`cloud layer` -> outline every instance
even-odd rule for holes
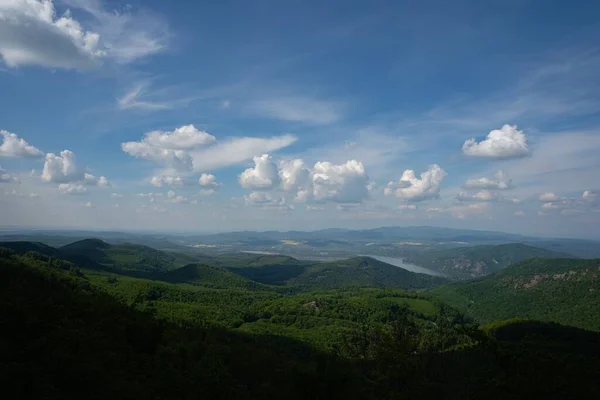
[[[426,171],[421,173],[420,178],[417,178],[413,170],[405,170],[398,182],[389,182],[384,190],[384,194],[388,196],[394,195],[395,197],[411,202],[417,202],[430,199],[434,199],[439,197],[440,187],[447,174],[438,164],[432,164]]]

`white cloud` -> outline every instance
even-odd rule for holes
[[[539,196],[539,200],[543,202],[553,202],[560,201],[562,198],[558,196],[554,193],[550,192],[545,192],[547,193],[544,193]]]
[[[493,178],[483,177],[479,178],[469,179],[463,184],[463,188],[468,189],[482,189],[501,190],[512,189],[512,180],[507,173],[502,170],[499,170],[495,173]]]
[[[598,195],[597,192],[589,190],[585,190],[582,195],[582,199],[587,202],[593,202],[597,200],[598,199]]]
[[[39,198],[41,197],[40,194],[32,192],[33,193],[30,193],[28,197],[31,198]]]
[[[0,183],[20,183],[20,180],[16,177],[10,174],[5,170],[1,167],[0,168]]]
[[[505,199],[497,193],[486,190],[482,190],[475,193],[471,193],[461,192],[456,196],[457,199],[463,201],[500,201]]]
[[[109,196],[112,198],[122,198],[125,197],[121,194],[117,193],[113,193]]]
[[[337,165],[327,162],[317,162],[314,167],[312,176],[313,192],[313,196],[316,201],[330,201],[338,203],[360,203],[368,197],[368,190],[369,178],[362,163],[355,160],[349,160],[345,164]]]
[[[233,138],[225,142],[219,143],[203,150],[192,151],[190,154],[193,160],[194,171],[201,171],[212,170],[228,166],[242,163],[252,159],[257,154],[263,154],[276,151],[289,146],[297,140],[294,135],[286,134],[284,135],[266,138],[259,138],[247,137]]]
[[[384,191],[384,195],[393,195],[404,200],[414,202],[438,198],[441,184],[447,174],[438,164],[432,164],[425,172],[421,173],[420,178],[417,178],[413,170],[405,170],[403,174],[398,182],[389,182]]]
[[[278,211],[289,211],[294,209],[294,207],[288,204],[284,197],[276,197],[271,194],[267,192],[256,192],[256,191],[244,196],[244,200],[246,205],[260,208],[265,210]]]
[[[149,198],[152,200],[157,197],[161,197],[164,195],[161,193],[138,193],[137,196],[143,198]]]
[[[215,141],[215,137],[206,132],[196,129],[194,125],[189,125],[180,127],[172,131],[154,131],[146,133],[143,139],[138,142],[126,142],[121,144],[122,150],[132,156],[160,163],[164,163],[178,170],[191,170],[193,165],[191,156],[188,151],[201,146],[209,145]]]
[[[465,219],[470,216],[473,215],[483,214],[489,210],[489,203],[483,202],[464,205],[454,205],[442,208],[429,208],[425,211],[428,213],[449,213],[458,219]]]
[[[202,189],[199,191],[199,195],[204,196],[210,196],[216,193],[216,190],[214,189]]]
[[[397,207],[401,210],[417,210],[417,205],[413,204],[402,204]]]
[[[65,0],[70,6],[86,13],[88,18],[76,20],[68,10],[58,17],[52,0],[7,0],[0,2],[0,54],[8,67],[28,65],[37,65],[50,68],[85,69],[100,64],[102,60],[112,60],[119,63],[127,63],[160,51],[165,48],[168,35],[166,25],[161,20],[146,13],[133,14],[129,12],[104,11],[97,0]],[[85,28],[81,21],[89,22]]]
[[[500,129],[491,130],[485,139],[478,143],[474,138],[469,139],[462,145],[462,150],[465,155],[479,157],[484,157],[504,159],[524,157],[530,154],[530,150],[528,145],[527,138],[523,131],[519,131],[516,126],[505,125]]]
[[[189,201],[188,198],[184,197],[185,196],[177,195],[173,190],[169,190],[167,194],[167,198],[169,202],[179,204],[186,203]]]
[[[265,100],[257,101],[251,104],[248,108],[249,113],[263,117],[273,118],[285,121],[300,122],[317,125],[324,125],[334,123],[342,118],[342,107],[340,103],[331,101],[325,101],[316,99],[301,97],[281,97]]]
[[[61,183],[58,187],[59,191],[61,194],[70,195],[82,195],[87,193],[87,188],[84,186],[80,184],[72,183]]]
[[[84,173],[84,184],[86,185],[102,187],[110,187],[110,184],[107,178],[103,176],[97,177],[93,175],[88,173]]]
[[[287,191],[295,191],[307,188],[310,182],[311,171],[305,166],[303,160],[299,159],[295,159],[293,160],[281,162],[279,168],[279,174],[282,190]]]
[[[94,208],[96,207],[94,203],[90,202],[86,202],[84,205],[85,207],[90,208]]]
[[[249,168],[241,173],[238,179],[240,184],[243,188],[255,190],[268,190],[273,189],[279,185],[280,179],[277,166],[273,161],[271,156],[267,154],[263,154],[262,156],[252,158],[255,164],[254,168]]]
[[[45,154],[38,149],[28,144],[24,139],[20,138],[15,134],[4,130],[0,130],[0,135],[2,135],[3,139],[2,145],[0,145],[0,156],[13,157],[25,157],[34,158],[41,157]],[[1,35],[1,26],[0,28],[0,37]],[[1,25],[1,18],[0,20],[0,27]]]
[[[186,126],[182,126],[172,131],[153,131],[146,134],[143,140],[145,142],[152,146],[165,149],[186,150],[208,145],[214,143],[216,139],[214,136],[204,131],[199,130],[192,124]]]
[[[154,186],[158,187],[167,186],[181,186],[185,183],[183,178],[179,176],[162,175],[158,175],[151,178],[150,183]]]
[[[69,150],[63,150],[59,156],[52,153],[46,154],[43,170],[41,175],[41,179],[46,182],[64,183],[84,180],[84,173],[77,167],[75,154]]]
[[[167,165],[175,169],[189,171],[193,169],[199,172],[224,167],[241,163],[253,158],[257,154],[263,154],[269,151],[274,151],[289,146],[297,139],[292,135],[283,135],[278,137],[264,138],[252,138],[248,137],[234,138],[222,143],[215,143],[214,136],[196,129],[193,125],[188,125],[171,132],[163,132],[157,131],[148,133],[140,142],[127,142],[121,144],[122,150],[131,155],[140,158]]]
[[[516,216],[524,216],[527,214],[524,211],[520,210],[517,211],[513,214]]]
[[[214,194],[214,189],[215,189],[221,186],[221,184],[216,181],[216,177],[212,174],[202,173],[202,174],[199,179],[199,185],[205,188],[213,188],[211,189]]]
[[[118,99],[118,105],[121,110],[132,109],[137,109],[149,111],[163,110],[172,108],[172,104],[143,100],[145,90],[147,87],[147,83],[138,83],[127,91],[123,96]]]

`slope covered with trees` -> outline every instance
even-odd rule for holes
[[[457,398],[515,399],[520,398],[597,398],[600,394],[599,334],[556,325],[525,321],[506,321],[480,330],[453,309],[418,294],[391,289],[351,289],[286,295],[274,292],[255,292],[243,289],[211,289],[161,283],[125,276],[115,276],[97,271],[84,272],[70,262],[37,253],[22,255],[0,248],[0,341],[3,345],[0,354],[2,390],[15,398],[90,399],[275,398],[300,399],[312,398],[353,399],[420,398],[424,399]],[[219,315],[195,319],[195,313],[186,314],[186,305],[210,303],[218,308],[227,303],[259,319],[245,322],[234,331],[218,328]],[[159,304],[167,299],[179,310],[178,319],[166,319]],[[315,340],[295,341],[293,331],[311,330]],[[317,321],[337,328],[340,335],[331,335],[331,330],[314,328]],[[331,341],[330,347],[316,346],[319,340]]]
[[[531,259],[510,266],[494,274],[476,280],[449,284],[431,290],[430,293],[445,302],[464,311],[480,322],[485,323],[500,319],[525,318],[556,322],[577,327],[600,331],[600,266],[600,259],[585,260],[575,259]]]
[[[423,274],[414,273],[368,257],[356,257],[350,259],[317,264],[311,266],[298,276],[288,282],[293,285],[302,285],[323,288],[335,288],[353,286],[392,287],[406,289],[416,289],[437,286],[447,281],[446,279]]]
[[[437,250],[415,253],[407,257],[407,261],[423,267],[439,271],[458,278],[470,278],[491,274],[511,264],[532,258],[573,258],[568,254],[518,243],[497,245],[484,245]]]

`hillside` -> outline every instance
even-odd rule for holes
[[[479,331],[448,306],[434,304],[421,294],[392,289],[344,289],[288,295],[270,293],[265,296],[242,290],[220,289],[196,289],[124,276],[106,281],[107,274],[78,270],[72,264],[39,254],[20,255],[0,248],[0,330],[0,364],[5,372],[0,378],[4,391],[18,398],[81,399],[175,399],[204,397],[209,399],[320,398],[352,400],[405,398],[438,399],[597,398],[600,394],[599,333],[532,321],[504,321]],[[233,312],[241,313],[240,328],[235,331],[213,327]],[[106,293],[103,288],[125,289],[134,301],[129,307]],[[210,320],[198,319],[198,312],[212,306],[215,312],[202,314]],[[312,347],[320,342],[332,343],[332,347]],[[176,324],[168,322],[175,313],[179,318]]]
[[[40,242],[26,241],[9,241],[7,242],[0,242],[0,248],[7,248],[12,250],[19,254],[23,254],[32,251],[49,256],[58,256],[59,252],[56,248],[52,247]]]
[[[316,264],[306,268],[302,273],[288,282],[292,285],[304,285],[321,288],[334,288],[355,286],[388,287],[407,289],[418,289],[436,286],[445,283],[447,279],[422,274],[418,274],[376,260],[368,257],[357,257],[344,260]]]
[[[495,272],[509,265],[531,258],[568,258],[573,257],[568,254],[518,243],[511,243],[499,245],[485,245],[428,251],[407,256],[407,261],[423,267],[439,271],[458,278],[466,278],[482,276]]]
[[[200,264],[191,264],[167,272],[161,279],[168,282],[177,283],[188,283],[208,287],[224,289],[231,288],[254,288],[259,286],[259,285],[234,273],[218,267]]]
[[[448,284],[431,290],[430,293],[450,305],[459,308],[480,322],[485,323],[501,319],[524,318],[555,322],[591,330],[600,331],[600,266],[600,259],[587,260],[573,259],[531,259],[507,267],[494,274],[472,281]]]
[[[117,244],[110,244],[98,239],[84,239],[59,248],[61,254],[68,256],[78,256],[85,257],[98,264],[114,269],[125,271],[152,273],[164,272],[185,264],[197,261],[195,257],[184,254],[176,253],[169,253],[152,248],[147,246],[127,243]]]

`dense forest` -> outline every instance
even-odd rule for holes
[[[126,269],[108,260],[113,269],[90,268],[59,256],[67,253],[38,246],[46,255],[21,244],[13,249],[0,249],[0,327],[2,382],[5,392],[14,394],[12,398],[76,399],[297,398],[391,399],[400,398],[534,398],[592,398],[600,396],[600,337],[599,333],[552,323],[527,320],[506,320],[483,325],[426,292],[384,287],[376,280],[363,279],[378,274],[369,268],[370,259],[338,264],[323,266],[334,271],[334,280],[325,275],[327,284],[311,286],[310,279],[299,285],[256,282],[233,272],[237,268],[260,268],[287,261],[262,259],[246,266],[221,260],[222,266],[195,263],[177,268],[176,255],[152,277],[126,261]],[[351,278],[348,285],[335,283],[348,274]],[[411,287],[417,274],[411,274],[404,285]],[[155,254],[158,260],[167,260],[162,254]]]

